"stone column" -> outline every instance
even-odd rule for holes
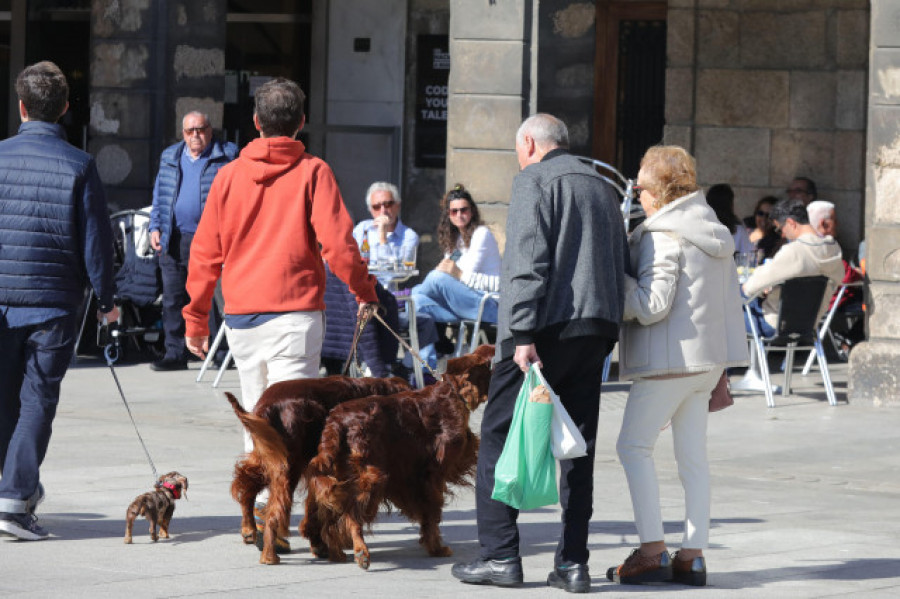
[[[497,226],[494,232],[499,233],[505,224],[512,179],[519,170],[514,150],[516,129],[530,110],[533,1],[529,0],[515,0],[500,2],[473,2],[465,0],[452,0],[450,14],[450,41],[451,69],[449,81],[446,181],[448,187],[458,182],[465,184],[478,204],[484,220]]]
[[[900,221],[900,0],[872,0],[870,52],[865,218],[866,262],[869,291],[867,298],[867,309],[869,340],[855,348],[851,354],[848,398],[852,401],[875,405],[900,404],[900,377],[896,374],[900,361]]]
[[[112,210],[143,207],[151,204],[151,192],[161,149],[181,138],[181,115],[194,108],[209,114],[214,128],[220,129],[223,115],[225,26],[226,0],[94,0],[92,4],[90,90],[91,113],[89,151],[95,156]]]

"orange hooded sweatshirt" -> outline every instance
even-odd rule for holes
[[[186,337],[208,336],[208,314],[217,279],[221,276],[226,314],[241,314],[325,310],[323,298],[326,279],[323,257],[338,277],[346,283],[360,302],[377,302],[374,282],[361,258],[352,234],[352,221],[345,207],[333,173],[325,162],[307,153],[303,144],[287,137],[257,138],[241,151],[239,158],[221,168],[214,180],[192,244],[186,288],[191,298],[183,313],[186,323]]]

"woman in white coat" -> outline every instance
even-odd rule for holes
[[[695,161],[682,147],[660,146],[650,148],[643,157],[637,180],[639,198],[648,218],[635,229],[629,240],[633,277],[627,277],[624,322],[620,335],[620,377],[633,380],[616,448],[628,480],[641,545],[619,566],[608,569],[608,579],[625,584],[670,581],[703,586],[706,580],[706,566],[702,551],[708,544],[710,490],[706,438],[709,397],[726,367],[746,364],[748,355],[735,265],[733,260],[734,242],[729,230],[721,224],[697,187]],[[665,545],[656,475],[652,455],[657,437],[669,421],[672,427],[676,460],[685,495],[686,512],[684,537],[680,551],[670,556]]]

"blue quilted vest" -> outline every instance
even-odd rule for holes
[[[22,124],[17,135],[0,142],[0,305],[25,306],[56,306],[74,309],[80,304],[89,274],[94,281],[103,280],[102,299],[108,304],[112,299],[113,288],[111,272],[112,240],[108,214],[98,174],[92,156],[66,143],[63,127],[53,123],[30,121]],[[99,240],[110,249],[105,259],[87,263],[81,236],[93,241]]]

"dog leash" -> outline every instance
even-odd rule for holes
[[[117,375],[114,369],[112,357],[114,344],[111,342],[104,347],[104,356],[111,372],[121,397],[146,456],[153,472],[155,486],[158,482],[159,476],[151,457],[137,426]],[[105,317],[100,328],[108,328],[110,326]]]
[[[373,312],[377,314],[377,307],[373,309],[367,309],[357,314],[357,320],[353,338],[350,350],[348,357],[343,366],[341,374],[346,376],[351,362],[355,360],[358,368],[359,364],[357,354],[357,346],[365,327],[370,319]]]
[[[392,334],[410,355],[429,371],[432,376],[438,381],[443,381],[442,377],[436,373],[424,359],[395,331],[388,324],[376,310],[374,317]]]

